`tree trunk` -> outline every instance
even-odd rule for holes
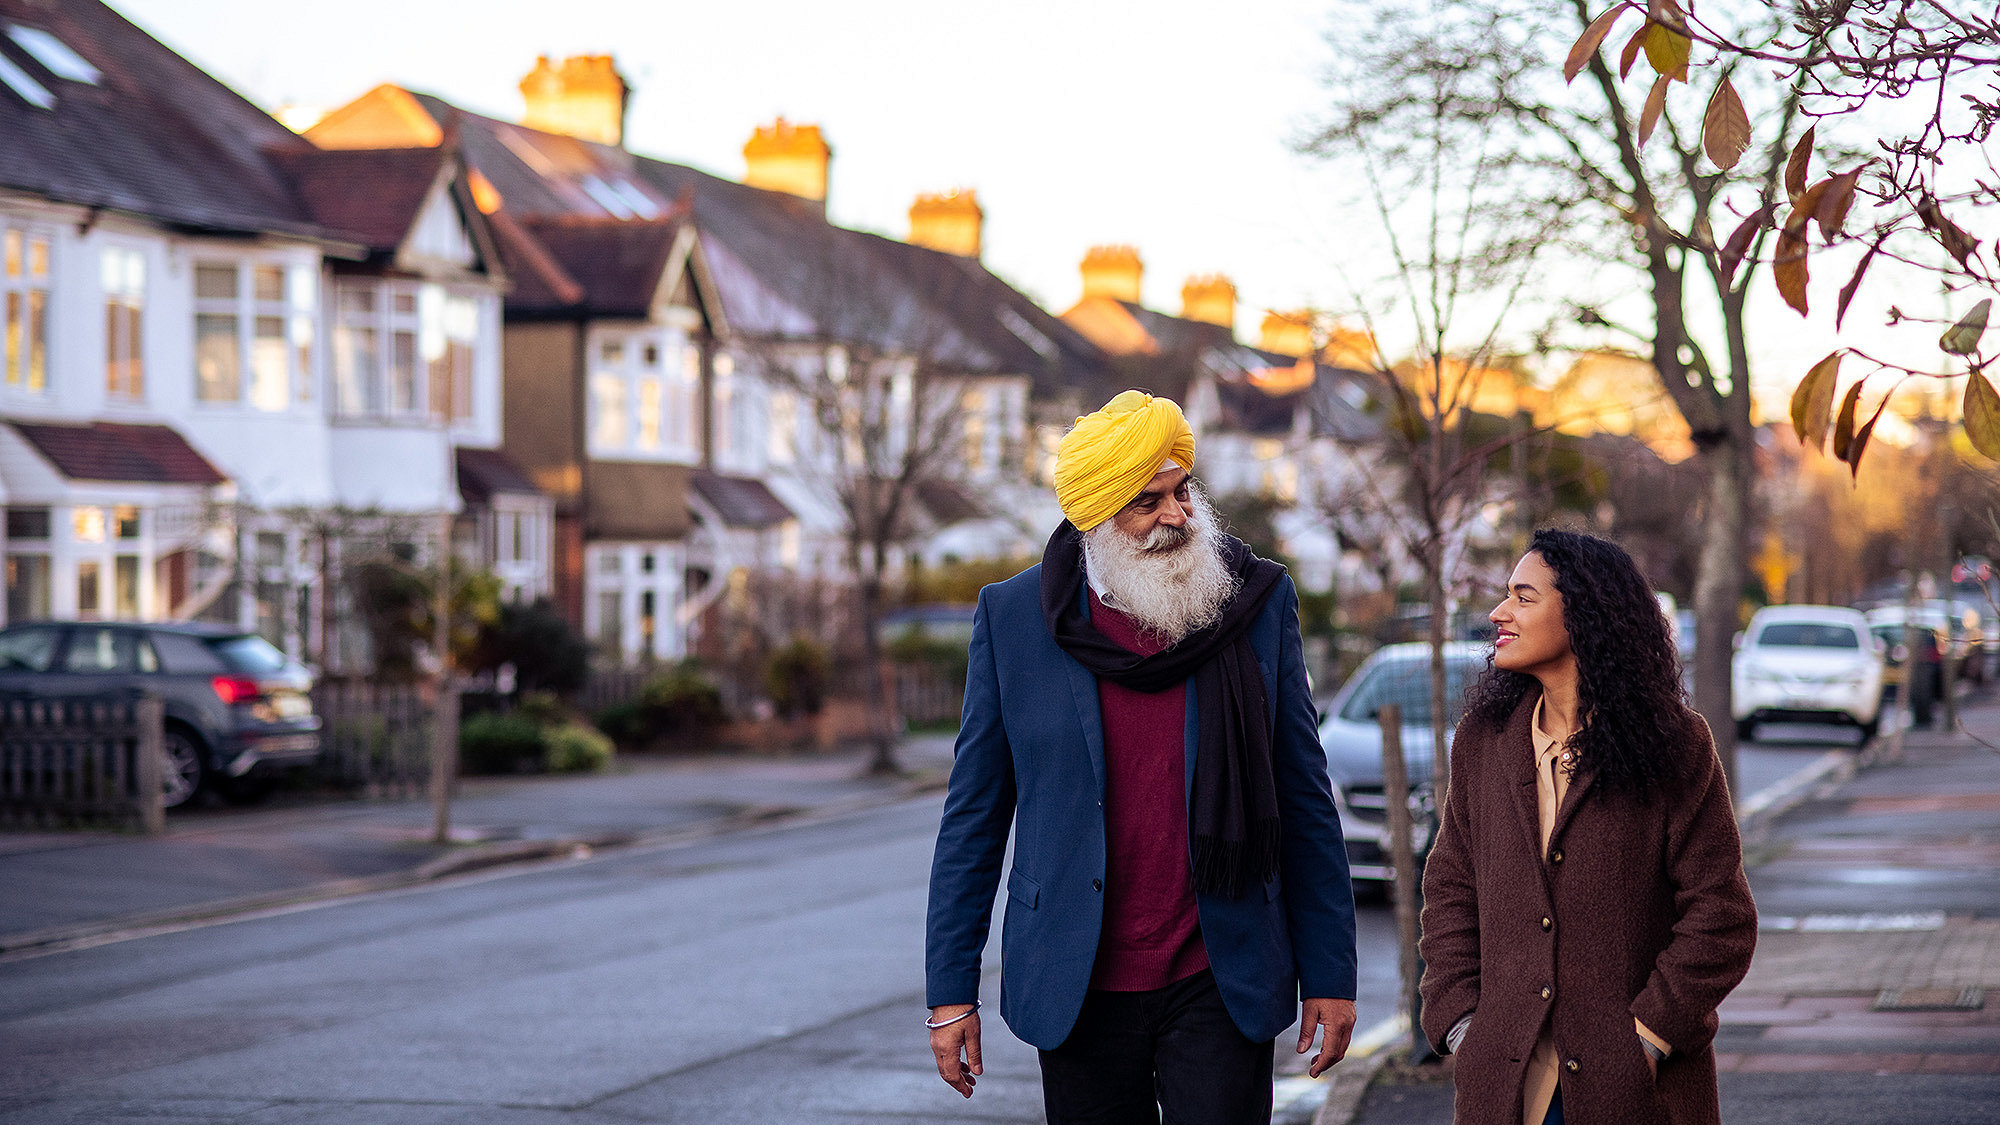
[[[881,575],[882,551],[876,550],[870,573],[861,576],[858,586],[862,632],[863,663],[866,670],[868,727],[871,753],[867,771],[872,776],[895,776],[901,772],[895,757],[895,716],[891,715],[882,672],[883,653],[879,638],[882,583]]]
[[[1745,561],[1745,537],[1752,480],[1749,450],[1725,435],[1701,449],[1701,458],[1709,474],[1695,596],[1697,627],[1694,684],[1694,705],[1711,727],[1732,795],[1736,794],[1736,729],[1731,709],[1731,669]]]

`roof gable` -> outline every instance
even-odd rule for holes
[[[176,431],[165,425],[96,422],[88,425],[75,425],[14,421],[9,424],[64,476],[70,480],[208,485],[222,484],[227,478]]]

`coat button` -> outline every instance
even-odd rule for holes
[[[1550,853],[1550,861],[1555,864],[1559,864],[1563,862],[1563,852],[1560,850],[1556,850]]]
[[[1540,920],[1540,926],[1545,931],[1551,930],[1553,925],[1552,918],[1544,915]]]
[[[1565,1062],[1566,1069],[1573,1073],[1579,1071],[1580,1067],[1579,1061],[1573,1058]]]
[[[1551,988],[1545,986],[1540,989],[1540,995],[1542,999],[1546,1000],[1550,999],[1552,992]]]
[[[1094,891],[1101,892],[1103,888],[1103,884],[1101,879],[1093,879],[1091,884]]]

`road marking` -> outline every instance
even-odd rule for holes
[[[1738,808],[1737,817],[1739,822],[1747,821],[1783,799],[1808,788],[1825,776],[1839,769],[1854,753],[1850,750],[1842,749],[1827,752],[1786,777],[1749,796]]]
[[[1759,918],[1759,929],[1764,931],[1795,932],[1908,932],[1941,930],[1944,926],[1946,916],[1942,910],[1916,912],[1841,915],[1818,914],[1801,917],[1777,916]]]

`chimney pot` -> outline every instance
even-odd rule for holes
[[[1237,295],[1235,286],[1227,275],[1216,274],[1190,276],[1182,288],[1183,318],[1218,325],[1227,329],[1233,334],[1235,309]]]
[[[983,211],[973,189],[956,189],[943,193],[919,193],[909,211],[910,230],[909,243],[974,259],[980,256],[982,245]]]
[[[1081,263],[1083,298],[1104,297],[1131,304],[1141,304],[1143,263],[1135,247],[1128,245],[1099,245],[1088,249]]]
[[[613,146],[622,146],[624,124],[630,90],[610,55],[571,56],[553,65],[550,56],[541,55],[528,75],[519,84],[526,106],[522,123],[527,127]]]
[[[827,197],[831,151],[817,124],[793,124],[780,116],[771,125],[757,127],[743,149],[746,165],[745,185],[757,188],[784,192],[824,204]]]

